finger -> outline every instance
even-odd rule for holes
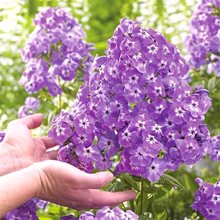
[[[62,173],[63,175],[62,179],[69,179],[69,180],[72,184],[73,189],[99,189],[101,188],[112,181],[114,177],[112,173],[108,172],[100,172],[93,174],[91,174],[84,172],[77,168],[71,165],[64,162],[58,161],[50,161],[50,167],[56,167],[57,173]],[[52,165],[54,162],[54,166]]]
[[[47,136],[42,136],[44,137],[37,137],[33,139],[36,139],[38,142],[38,140],[43,142],[47,150],[48,149],[58,145],[58,143],[54,140],[51,138]]]
[[[78,184],[75,185],[78,185],[78,189],[99,189],[103,187],[107,184],[111,182],[112,181],[114,177],[112,173],[108,172],[99,172],[94,174],[90,174],[80,171],[81,172],[79,178],[77,178]]]
[[[35,114],[19,119],[18,119],[22,124],[26,125],[29,129],[33,129],[39,127],[42,123],[43,119],[43,115],[40,113],[36,114]]]
[[[27,128],[32,129],[39,127],[42,123],[43,119],[43,115],[39,113],[40,114],[36,114],[32,115],[22,118],[14,120],[8,124],[8,129],[12,128],[10,127],[15,127],[21,125],[21,124],[26,126]]]
[[[53,150],[55,151],[51,151],[47,152],[47,158],[51,160],[57,160],[58,154],[58,150]]]
[[[82,207],[91,208],[99,208],[105,206],[114,206],[119,204],[125,201],[131,200],[135,199],[136,195],[136,194],[134,191],[130,190],[122,192],[108,192],[97,190],[91,189],[93,190],[82,190],[79,195],[80,195],[80,200]]]
[[[7,127],[7,131],[5,136],[4,141],[9,142],[12,140],[14,140],[14,134],[16,134],[16,139],[21,140],[25,140],[29,134],[29,137],[31,134],[29,130],[30,129],[39,127],[41,125],[43,118],[42,114],[35,114],[30,116],[29,116],[19,119],[14,120],[9,123]]]

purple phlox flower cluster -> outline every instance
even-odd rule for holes
[[[210,155],[210,159],[216,161],[220,161],[220,136],[217,136],[210,138],[209,142],[207,144],[208,154]]]
[[[12,220],[16,219],[21,220],[38,220],[37,214],[36,213],[37,209],[36,204],[33,200],[30,200],[18,208],[15,209],[11,211],[6,214],[6,219],[8,220]]]
[[[19,207],[11,211],[6,214],[6,220],[15,220],[13,219],[20,220],[38,220],[37,211],[37,209],[44,209],[48,203],[48,202],[41,200],[37,198],[35,198],[33,199],[26,202],[26,203]]]
[[[220,179],[213,185],[207,182],[203,182],[200,178],[197,178],[196,181],[198,183],[199,187],[198,191],[195,194],[194,202],[192,206],[193,209],[197,211],[205,217],[205,219],[210,220],[215,220],[220,218]]]
[[[54,96],[61,94],[62,90],[58,82],[59,81],[72,81],[76,75],[78,71],[82,71],[85,77],[85,79],[88,78],[88,73],[93,57],[90,53],[92,45],[85,42],[85,34],[80,24],[67,12],[63,9],[59,8],[46,8],[37,14],[34,20],[35,28],[34,30],[30,35],[25,46],[22,51],[22,57],[26,65],[26,67],[20,80],[20,82],[25,88],[28,93],[32,94],[42,89],[47,88],[51,95]]]
[[[77,95],[78,101],[69,113],[63,112],[54,119],[50,136],[61,144],[60,159],[75,165],[78,161],[82,161],[90,172],[93,168],[103,170],[116,167],[115,174],[127,172],[132,175],[141,176],[151,181],[157,181],[167,169],[174,170],[184,163],[189,165],[193,164],[205,155],[204,143],[209,136],[208,128],[203,123],[204,116],[211,104],[207,91],[202,87],[191,88],[184,79],[188,70],[188,66],[175,47],[167,41],[165,37],[156,31],[142,28],[137,22],[123,18],[109,41],[106,56],[96,58],[91,67],[90,80],[81,87]],[[114,160],[116,154],[120,158],[119,163],[115,165]]]
[[[36,203],[36,207],[39,209],[45,209],[48,204],[48,202],[40,199],[39,198],[35,198],[32,200]]]
[[[0,131],[0,142],[2,142],[5,136],[5,132],[4,131]]]
[[[59,219],[62,220],[78,220],[78,218],[76,218],[72,215],[67,215],[69,216],[63,216]]]
[[[19,108],[18,114],[18,118],[20,118],[30,115],[34,113],[39,109],[40,105],[40,100],[36,98],[32,97],[27,97],[25,101],[25,104]]]
[[[192,65],[197,69],[204,65],[208,65],[208,71],[211,72],[214,70],[217,76],[220,76],[220,0],[201,0],[201,1],[194,13],[191,20],[191,32],[186,41],[189,52],[191,56],[190,60]]]
[[[116,174],[127,172],[132,175],[141,176],[151,181],[157,181],[166,170],[175,170],[183,163],[192,165],[204,155],[204,143],[209,136],[208,128],[203,123],[204,116],[211,104],[207,90],[201,87],[191,88],[184,79],[188,70],[188,66],[175,47],[167,41],[165,37],[154,30],[142,28],[137,22],[123,18],[109,41],[106,56],[96,58],[91,66],[90,80],[81,87],[77,95],[78,101],[69,113],[63,112],[54,119],[53,126],[50,135],[61,144],[60,159],[72,163],[77,159],[93,166],[97,169],[102,170],[113,168]],[[114,163],[115,156],[120,158],[118,164]]]
[[[60,148],[58,156],[58,160],[64,161],[77,167],[87,172],[92,172],[96,168],[100,170],[104,170],[112,167],[113,161],[110,159],[117,153],[119,149],[119,145],[117,136],[113,133],[106,133],[106,136],[102,135],[97,141],[95,136],[98,132],[94,119],[93,112],[87,109],[85,105],[79,102],[75,102],[70,112],[65,112],[63,111],[53,119],[52,124],[52,128],[49,133],[49,136],[56,140],[60,144]]]
[[[100,57],[95,59],[91,68],[91,80],[81,90],[79,94],[79,100],[89,108],[95,118],[96,131],[96,135],[98,142],[107,135],[111,134],[115,143],[120,146],[120,161],[116,168],[116,173],[127,172],[133,175],[141,176],[151,181],[157,181],[160,177],[167,169],[174,170],[180,165],[184,163],[189,165],[193,164],[203,156],[203,143],[209,135],[208,129],[203,123],[204,116],[211,104],[207,91],[201,87],[197,87],[193,90],[184,79],[188,70],[188,66],[175,47],[167,41],[163,35],[153,30],[142,28],[137,22],[126,19],[122,19],[120,24],[116,29],[112,37],[109,41],[105,57]]]
[[[118,207],[116,207],[112,209],[110,207],[106,206],[101,209],[97,211],[95,218],[95,219],[100,220],[98,219],[109,220],[137,220],[138,218],[138,217],[134,212],[130,210],[124,211]]]
[[[130,210],[124,211],[118,207],[116,207],[112,209],[110,207],[106,206],[101,209],[100,209],[94,214],[90,212],[86,212],[82,214],[81,214],[79,218],[76,218],[72,215],[62,217],[61,220],[137,220],[138,218],[138,217],[134,212]]]
[[[84,105],[80,105],[79,103],[75,103],[75,105],[71,112],[67,112],[61,111],[61,113],[54,118],[52,122],[52,128],[49,133],[49,136],[56,140],[60,144],[60,148],[58,156],[58,160],[64,161],[77,167],[87,172],[92,172],[94,168],[93,163],[99,160],[100,154],[98,149],[96,145],[93,145],[94,137],[94,131],[95,127],[94,124],[94,120],[89,114],[86,110]]]

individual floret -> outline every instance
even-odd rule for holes
[[[40,102],[39,99],[32,97],[27,97],[25,101],[25,104],[19,108],[18,115],[19,119],[20,118],[30,115],[34,113],[38,110],[40,106]]]

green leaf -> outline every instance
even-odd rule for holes
[[[162,179],[163,179],[173,186],[179,187],[180,188],[184,188],[182,184],[175,178],[168,174],[164,174],[162,177]]]
[[[137,212],[140,216],[142,213],[142,215],[146,212],[147,212],[149,207],[152,203],[154,201],[154,197],[151,195],[147,193],[141,192],[138,197],[137,201],[136,214]]]
[[[121,180],[123,181],[130,186],[132,187],[130,188],[133,188],[138,191],[140,191],[139,187],[136,182],[133,178],[131,178],[133,177],[128,174],[124,174],[123,176],[122,174]]]
[[[141,177],[137,176],[132,176],[133,179],[137,182],[141,182]]]
[[[138,219],[141,220],[149,220],[149,217],[144,215],[141,215],[141,217],[140,215]]]
[[[45,216],[41,216],[40,218],[39,216],[39,220],[51,220],[53,218]]]
[[[122,181],[120,181],[122,180],[118,178],[111,184],[113,185],[111,185],[107,188],[105,189],[113,192],[117,191],[121,191],[125,190],[129,188],[128,184]]]
[[[193,176],[187,173],[185,173],[183,177],[184,183],[184,187],[185,185],[186,190],[190,191],[191,190],[196,191],[198,187],[198,186],[195,181]]]
[[[28,3],[28,11],[30,16],[33,16],[37,11],[37,6],[38,8],[37,1],[38,0],[29,0]]]
[[[148,194],[143,194],[142,207],[142,213],[145,213],[148,209],[148,208],[152,203],[154,201],[154,197],[152,195],[150,198]]]
[[[215,90],[216,86],[216,78],[214,75],[212,78],[208,80],[208,89],[211,93],[212,92]]]
[[[164,212],[157,214],[157,218],[155,219],[159,220],[163,220],[167,219],[167,214],[165,210]]]
[[[110,187],[108,187],[108,190],[112,191],[116,191],[128,189],[133,189],[139,192],[140,192],[140,190],[138,184],[133,178],[132,176],[126,173],[127,174],[121,174],[117,176],[117,177],[114,181]]]
[[[53,110],[48,113],[47,120],[47,124],[49,125],[52,120],[53,120],[54,116],[58,113],[56,109],[54,110]]]
[[[148,212],[144,213],[144,214],[139,216],[139,220],[154,220],[152,214]]]
[[[170,190],[170,189],[160,186],[162,187],[158,188],[157,189],[154,196],[156,200],[157,199],[158,199],[166,195]]]

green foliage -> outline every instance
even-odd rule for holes
[[[38,212],[39,220],[60,220],[60,216],[69,215],[76,215],[77,213],[77,211],[72,210],[66,207],[59,206],[54,204],[49,204],[45,210],[38,210]]]
[[[181,51],[182,53],[186,54],[186,49],[183,44],[185,40],[186,36],[189,31],[189,20],[191,16],[196,5],[197,1],[190,1],[182,0],[178,1],[168,0],[152,0],[148,1],[140,0],[141,6],[141,18],[146,27],[152,28],[156,29],[161,32],[167,37],[169,41],[176,45]]]
[[[135,3],[138,4],[138,0],[119,0],[121,1],[115,0],[106,1],[100,0],[88,0],[89,10],[91,14],[90,14],[89,18],[90,20],[88,34],[88,38],[90,41],[95,43],[97,50],[96,52],[100,55],[104,54],[107,45],[107,41],[111,36],[113,32],[113,31],[118,24],[120,19],[123,17],[136,18],[139,14],[138,7],[135,11],[134,7]]]

